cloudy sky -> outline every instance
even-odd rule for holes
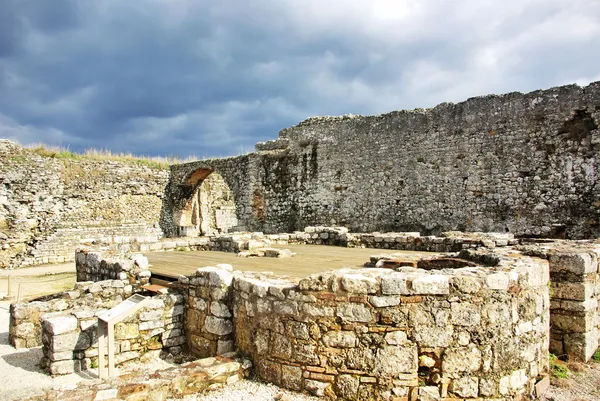
[[[94,147],[146,155],[225,156],[252,150],[254,142],[275,139],[278,131],[313,115],[368,114],[432,106],[445,101],[457,102],[476,95],[540,89],[575,82],[583,85],[600,78],[600,0],[127,0],[0,0],[0,136],[25,144],[42,142],[78,150]]]

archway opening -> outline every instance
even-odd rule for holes
[[[233,193],[221,175],[209,169],[199,169],[190,175],[184,184],[189,187],[189,196],[180,212],[175,214],[175,223],[178,228],[178,236],[203,236],[229,232],[233,227],[237,226],[236,208]]]

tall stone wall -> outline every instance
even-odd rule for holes
[[[168,209],[177,210],[179,199],[194,191],[189,180],[199,168],[208,168],[220,173],[233,191],[239,225],[249,230],[269,232],[291,232],[312,225],[344,225],[354,232],[393,231],[419,231],[425,234],[436,234],[447,230],[509,232],[521,236],[544,236],[578,238],[600,236],[598,171],[597,162],[600,143],[600,81],[583,88],[573,85],[523,94],[519,93],[473,98],[458,104],[445,103],[428,110],[398,111],[376,116],[354,116],[311,118],[293,127],[280,131],[278,140],[259,144],[255,153],[240,157],[191,163],[172,167]],[[172,223],[165,217],[166,232],[173,232]]]
[[[134,162],[122,162],[81,158],[57,158],[45,156],[2,139],[0,143],[0,267],[15,267],[34,264],[60,262],[73,259],[74,251],[82,240],[115,242],[130,241],[136,237],[145,240],[156,239],[162,235],[158,226],[164,189],[168,181],[169,171]]]

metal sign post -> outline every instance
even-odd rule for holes
[[[100,378],[114,377],[116,375],[115,362],[114,364],[115,353],[114,325],[142,308],[148,299],[142,295],[136,294],[121,303],[113,308],[105,312],[98,316],[98,373]],[[108,363],[107,370],[105,367],[105,354],[107,351]]]

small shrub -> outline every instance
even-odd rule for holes
[[[591,359],[596,362],[600,362],[600,347],[593,355]]]

